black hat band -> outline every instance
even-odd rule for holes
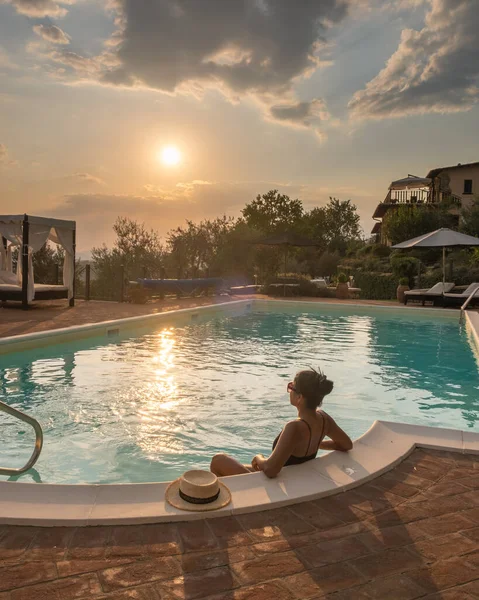
[[[214,502],[219,496],[221,490],[219,488],[216,494],[210,497],[206,498],[196,498],[188,495],[184,493],[179,488],[179,496],[185,501],[194,504],[208,504]]]

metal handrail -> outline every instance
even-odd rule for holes
[[[463,304],[460,309],[460,318],[459,322],[461,323],[464,317],[465,313],[465,311],[469,303],[472,299],[479,291],[479,287],[474,289],[470,295]]]
[[[0,410],[17,418],[31,425],[35,431],[36,436],[35,447],[33,452],[30,458],[24,467],[18,469],[12,468],[4,468],[0,467],[0,475],[17,475],[28,471],[37,461],[41,452],[43,444],[43,432],[40,424],[36,419],[0,401]]]

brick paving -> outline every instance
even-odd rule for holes
[[[417,450],[392,471],[354,490],[323,499],[263,512],[188,523],[84,528],[48,528],[0,526],[0,600],[186,600],[190,599],[225,600],[414,600],[470,600],[479,598],[479,456],[422,450]]]

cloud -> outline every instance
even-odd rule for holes
[[[9,154],[7,148],[4,144],[0,143],[0,168],[2,167],[6,168],[16,166],[18,163],[18,161],[9,159]]]
[[[322,137],[321,125],[324,121],[329,119],[330,115],[323,100],[317,99],[309,102],[301,102],[285,103],[271,106],[269,109],[270,120],[282,123],[287,123],[293,126],[301,128],[314,128],[319,136]]]
[[[76,0],[0,0],[2,2],[14,6],[17,12],[32,18],[53,17],[59,18],[65,16],[68,12],[64,5],[69,5],[74,4]]]
[[[110,0],[107,7],[116,11],[117,29],[105,44],[105,52],[92,58],[64,51],[51,53],[49,58],[76,71],[80,78],[95,80],[107,85],[150,88],[168,94],[184,93],[200,97],[206,89],[215,88],[232,101],[252,97],[263,109],[268,120],[288,126],[318,129],[327,112],[320,97],[304,103],[294,94],[294,85],[298,80],[309,76],[326,61],[330,51],[325,39],[331,29],[346,18],[351,0],[332,0],[293,2],[289,0],[200,0]]]
[[[361,90],[355,94],[349,104],[352,117],[362,119],[379,119],[389,117],[399,117],[415,114],[456,112],[468,110],[479,100],[479,13],[477,2],[469,0],[429,0],[429,9],[426,15],[424,27],[419,31],[409,29],[403,30],[398,48],[388,61],[384,69]]]
[[[116,4],[121,13],[122,41],[117,50],[122,66],[105,76],[107,80],[118,76],[132,85],[136,82],[167,92],[174,92],[183,84],[193,81],[209,84],[222,83],[234,93],[283,91],[290,88],[294,78],[301,76],[317,65],[325,34],[333,24],[341,21],[347,15],[347,3],[343,0],[293,3],[289,0],[237,0],[233,3],[222,0],[178,0],[174,2],[167,0],[121,0]]]
[[[58,27],[54,25],[44,25],[40,24],[33,27],[34,32],[45,40],[55,44],[70,44],[70,37],[63,31]]]
[[[74,180],[78,181],[82,183],[102,185],[105,185],[105,182],[100,178],[85,172],[78,172],[71,175],[70,178]]]

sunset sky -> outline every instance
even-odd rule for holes
[[[228,214],[236,217],[247,202],[272,188],[302,200],[306,209],[327,203],[329,195],[352,200],[358,207],[365,233],[370,231],[374,206],[384,198],[389,183],[410,173],[423,176],[432,168],[479,160],[479,0],[0,0],[0,205],[2,213],[26,213],[77,220],[77,249],[84,254],[94,245],[113,243],[112,225],[117,215],[129,216],[157,228],[162,236],[186,219],[198,220]]]

